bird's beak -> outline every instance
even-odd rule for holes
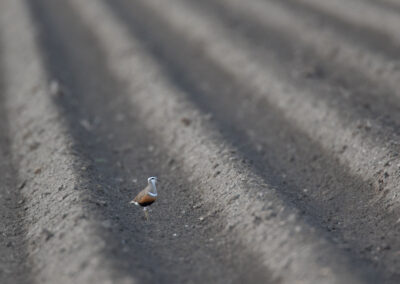
[[[134,204],[135,203],[133,199],[132,201],[129,202],[130,204]]]

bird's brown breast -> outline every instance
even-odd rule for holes
[[[143,195],[137,197],[135,200],[140,206],[147,206],[155,202],[156,198],[147,194],[143,194]]]

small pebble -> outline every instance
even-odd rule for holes
[[[192,209],[193,207],[193,209],[197,209],[201,207],[203,205],[200,203],[193,205]]]
[[[62,94],[60,89],[60,85],[59,85],[58,81],[54,80],[52,81],[51,82],[49,88],[50,94],[54,96],[54,95],[58,95]]]
[[[191,120],[185,117],[181,119],[181,121],[185,126],[189,126],[191,124]]]
[[[35,142],[35,143],[30,144],[29,149],[31,151],[35,151],[33,150],[39,149],[37,148],[41,145],[40,144],[39,142]]]
[[[92,130],[92,126],[88,120],[84,119],[83,118],[80,122],[81,125],[85,130],[90,131]]]
[[[27,181],[25,180],[18,186],[18,190],[19,188],[20,190],[24,188],[25,186]]]
[[[42,234],[44,235],[45,239],[45,241],[47,241],[53,237],[54,235],[52,232],[47,229],[43,229]]]
[[[107,202],[102,200],[98,200],[94,203],[98,206],[107,206]]]

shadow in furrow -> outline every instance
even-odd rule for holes
[[[377,272],[380,276],[389,281],[398,281],[400,276],[396,271],[400,264],[396,259],[396,253],[400,248],[398,238],[400,231],[397,225],[398,213],[388,210],[383,199],[378,200],[373,181],[367,181],[362,177],[351,173],[347,166],[339,163],[337,156],[326,151],[306,135],[294,127],[280,112],[263,100],[258,101],[249,95],[252,91],[225,70],[221,70],[217,65],[205,56],[200,45],[195,46],[186,41],[184,36],[171,29],[156,12],[137,2],[119,0],[110,4],[119,18],[126,22],[132,33],[133,37],[142,39],[149,50],[160,63],[171,81],[182,89],[195,104],[205,112],[210,112],[226,141],[230,141],[240,151],[245,163],[254,163],[253,167],[258,174],[281,191],[288,203],[301,209],[308,220],[326,236],[355,259],[362,262],[367,261]]]
[[[267,1],[278,2],[282,5],[287,6],[287,9],[294,11],[299,14],[317,19],[321,26],[329,26],[351,41],[361,43],[369,48],[372,52],[385,54],[389,57],[395,58],[399,58],[399,50],[396,44],[394,43],[389,35],[384,34],[377,29],[361,27],[349,22],[344,19],[340,19],[310,4],[293,0],[286,0],[282,1],[272,0],[265,0]]]
[[[26,233],[24,221],[24,198],[20,191],[24,184],[17,184],[18,176],[17,172],[12,161],[13,160],[10,142],[9,126],[11,122],[8,119],[7,115],[9,112],[6,107],[4,95],[5,89],[4,75],[7,70],[3,69],[4,63],[3,54],[1,51],[1,41],[0,44],[0,138],[0,283],[8,284],[9,283],[28,283],[32,281],[30,273],[30,264],[28,260],[27,244],[25,239]]]
[[[382,84],[374,84],[358,70],[353,70],[344,63],[340,64],[326,57],[319,57],[312,46],[303,46],[280,31],[262,24],[255,19],[235,13],[217,1],[212,0],[198,1],[190,1],[197,7],[201,7],[207,13],[220,20],[243,39],[255,46],[262,59],[262,54],[273,53],[280,65],[281,71],[292,77],[293,81],[300,81],[299,85],[309,88],[312,94],[314,86],[319,87],[324,85],[328,88],[317,90],[316,99],[325,99],[348,121],[356,120],[363,121],[374,121],[380,129],[384,129],[393,134],[400,135],[399,121],[400,117],[400,100],[392,90]],[[382,137],[388,136],[378,133],[374,138],[384,144]],[[392,55],[393,59],[400,55],[397,49],[392,48],[396,55]],[[350,31],[350,35],[358,34],[358,30]],[[397,147],[392,149],[397,152]],[[371,135],[370,131],[365,135]]]
[[[99,228],[98,234],[107,242],[105,258],[113,267],[115,281],[134,278],[143,283],[242,283],[246,281],[275,283],[267,269],[260,264],[260,257],[235,243],[233,237],[221,235],[218,229],[224,221],[218,218],[206,224],[197,221],[213,206],[204,204],[197,210],[201,198],[186,179],[180,164],[162,151],[162,146],[149,129],[144,129],[131,106],[122,84],[115,79],[107,68],[103,55],[96,41],[65,1],[37,0],[28,2],[40,29],[40,40],[48,70],[60,84],[60,90],[54,94],[54,99],[62,114],[76,143],[74,150],[79,159],[84,161],[85,167],[75,169],[81,173],[83,196],[88,195],[87,211],[89,216],[94,216]],[[128,202],[145,184],[147,177],[156,174],[161,180],[158,201],[152,206],[149,223],[144,221],[141,209],[132,207]]]

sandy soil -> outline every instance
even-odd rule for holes
[[[349,1],[283,0],[134,0],[101,1],[4,0],[0,7],[0,283],[399,283],[400,219],[398,186],[400,181],[399,132],[400,113],[397,27],[400,27],[399,6],[393,1],[353,0]],[[150,219],[146,222],[142,210],[128,203],[146,184],[147,176],[159,176],[159,198],[150,208]],[[358,10],[372,17],[357,17]]]

